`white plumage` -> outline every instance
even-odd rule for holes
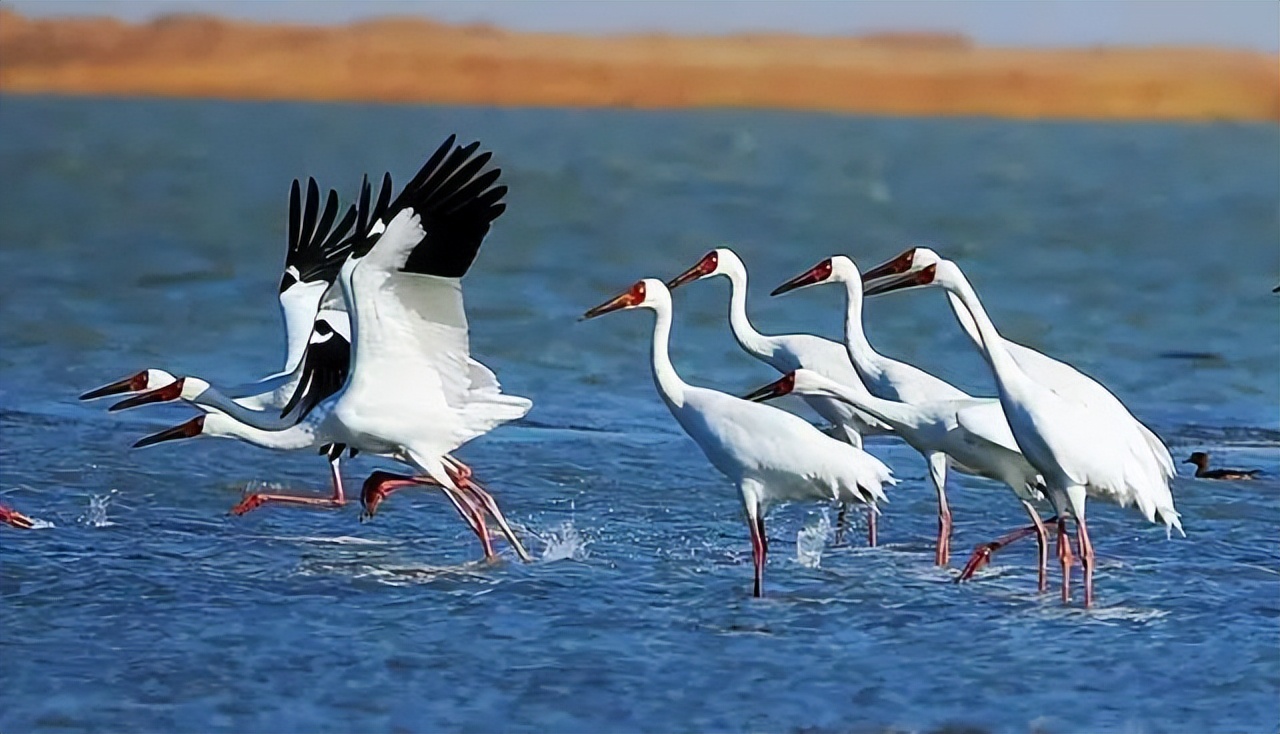
[[[1020,368],[1040,384],[1062,397],[1076,402],[1092,410],[1103,411],[1119,422],[1130,424],[1151,453],[1151,461],[1155,462],[1164,476],[1170,479],[1176,475],[1176,467],[1167,446],[1150,428],[1138,421],[1121,401],[1103,385],[1074,367],[1014,341],[1002,339],[1007,351]],[[929,248],[917,247],[908,250],[864,275],[868,296],[882,292],[881,288],[890,282],[886,276],[917,272],[930,265],[937,265],[944,260]],[[947,295],[953,314],[975,346],[980,348],[981,340],[975,322],[957,294],[948,291]],[[941,282],[935,281],[935,285],[943,286]]]
[[[738,487],[752,538],[756,597],[762,594],[762,578],[767,549],[763,518],[770,506],[778,502],[828,500],[874,505],[885,498],[882,485],[895,483],[887,466],[860,449],[827,436],[801,418],[769,406],[753,403],[715,390],[689,385],[680,378],[670,361],[668,347],[672,316],[670,293],[661,281],[649,278],[638,282],[625,293],[587,312],[586,319],[620,309],[647,308],[656,313],[650,364],[659,395],[686,433],[699,445],[709,461]]]
[[[872,348],[863,329],[861,276],[852,260],[843,256],[836,256],[822,261],[809,270],[781,285],[772,292],[776,295],[823,283],[844,283],[847,292],[845,340],[848,355],[866,389],[876,397],[911,404],[948,400],[973,399],[969,395],[938,378],[909,364],[885,357]],[[935,560],[936,565],[947,565],[949,561],[949,547],[952,523],[945,488],[949,461],[945,452],[923,452],[937,496],[939,521]]]
[[[1044,500],[1043,483],[1036,470],[1020,452],[998,399],[971,399],[932,401],[912,404],[875,398],[861,385],[841,385],[813,371],[801,369],[789,374],[781,379],[749,395],[747,399],[765,399],[786,394],[819,395],[847,402],[890,426],[906,442],[924,455],[944,454],[955,462],[955,467],[962,472],[1004,483],[1013,491],[1033,521],[1039,544],[1039,583],[1042,591],[1046,586],[1047,540],[1044,527],[1032,502]]]
[[[975,322],[981,350],[994,375],[1003,409],[1020,450],[1045,480],[1049,496],[1059,513],[1059,552],[1063,567],[1063,601],[1069,601],[1070,547],[1063,534],[1067,514],[1075,518],[1085,580],[1085,606],[1091,605],[1094,555],[1084,515],[1087,495],[1125,506],[1136,505],[1149,522],[1162,521],[1170,529],[1182,530],[1167,479],[1145,439],[1129,424],[1115,420],[1115,415],[1058,393],[1029,376],[1014,359],[964,275],[955,264],[944,260],[905,277],[901,285],[938,283],[957,296]]]
[[[269,448],[302,449],[333,444],[395,459],[425,476],[409,477],[377,473],[365,485],[364,498],[377,497],[367,508],[370,513],[385,494],[383,483],[393,488],[418,483],[438,484],[481,538],[487,556],[492,555],[483,514],[493,515],[522,559],[528,556],[489,495],[470,478],[470,470],[448,453],[502,423],[524,416],[532,405],[527,399],[503,394],[493,373],[472,359],[460,284],[493,220],[503,211],[504,186],[491,187],[500,172],[496,170],[477,175],[491,154],[473,156],[478,144],[454,149],[452,137],[441,146],[388,209],[384,197],[370,213],[367,187],[362,191],[361,218],[364,241],[358,242],[337,277],[352,330],[350,368],[339,392],[329,397],[299,395],[303,419],[282,430],[262,430],[216,411],[174,429],[139,441],[139,445],[199,434],[229,436]],[[315,369],[304,369],[300,390],[319,384]]]

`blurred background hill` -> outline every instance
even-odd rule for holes
[[[512,30],[485,23],[443,23],[420,17],[384,17],[314,25],[291,22],[176,13],[138,20],[82,15],[40,17],[32,3],[0,8],[0,90],[7,94],[143,96],[625,108],[761,108],[899,115],[964,115],[1027,118],[1187,120],[1280,120],[1280,65],[1275,54],[1263,49],[1178,46],[992,47],[951,31],[885,31],[849,37],[753,32],[707,35],[648,32],[557,32]],[[109,11],[120,3],[86,6]]]

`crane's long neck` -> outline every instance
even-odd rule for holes
[[[847,299],[845,327],[845,343],[851,359],[858,371],[865,376],[875,380],[883,371],[880,364],[882,358],[871,346],[865,335],[862,318],[863,308],[863,295],[860,280],[846,279],[845,284]]]
[[[278,410],[260,410],[252,408],[228,397],[213,387],[209,387],[189,401],[197,405],[216,409],[242,423],[254,428],[270,431],[277,431],[290,427],[292,422],[281,417]],[[250,396],[239,400],[246,401],[260,396]]]
[[[733,269],[726,272],[731,284],[729,315],[731,329],[736,340],[743,349],[757,358],[768,362],[772,358],[775,348],[773,339],[758,332],[750,322],[746,312],[747,278],[745,270]]]
[[[359,356],[361,356],[359,332],[359,325],[361,314],[355,295],[353,279],[359,262],[356,258],[350,257],[344,263],[339,272],[338,281],[344,305],[349,317],[350,339],[350,350],[349,363],[353,374],[357,368]]]
[[[827,390],[839,399],[888,424],[897,431],[900,426],[916,427],[928,419],[921,409],[906,403],[875,397],[860,384],[856,387],[828,380],[824,384]]]
[[[961,327],[977,347],[981,348],[982,340],[973,317],[959,296],[947,290],[946,295],[954,315]]]
[[[1001,394],[1019,393],[1033,385],[1032,381],[1021,369],[1009,353],[1002,338],[981,303],[976,293],[965,277],[957,269],[946,284],[949,294],[956,295],[973,320],[978,334],[977,345],[991,368]]]
[[[299,364],[309,341],[312,323],[318,309],[320,301],[327,287],[327,282],[297,282],[278,296],[284,319],[286,346],[286,360],[282,373],[292,372]]]
[[[678,375],[670,359],[669,352],[669,342],[672,320],[672,311],[670,303],[659,303],[654,306],[655,318],[654,330],[651,348],[651,360],[655,386],[666,402],[671,406],[678,407],[683,406],[685,398],[685,384]]]
[[[283,430],[266,430],[249,425],[227,415],[218,413],[211,413],[206,416],[202,433],[206,435],[232,438],[265,448],[281,450],[297,450],[309,448],[317,445],[317,431],[321,411],[317,410],[311,413],[306,420]]]

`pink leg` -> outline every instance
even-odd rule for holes
[[[238,516],[243,515],[264,505],[269,502],[288,504],[328,507],[343,507],[346,503],[338,461],[330,461],[330,469],[333,492],[332,496],[327,498],[301,495],[256,493],[246,496],[236,506],[231,509],[230,514]]]
[[[394,492],[400,489],[411,486],[434,485],[435,481],[425,478],[418,478],[406,475],[401,475],[379,470],[371,473],[362,486],[361,501],[364,510],[362,515],[363,519],[370,519],[375,516],[379,505]]]
[[[492,560],[496,557],[483,513],[480,507],[476,505],[473,499],[465,493],[456,491],[449,488],[442,488],[445,494],[451,501],[481,541],[486,560]]]
[[[1046,593],[1047,587],[1048,530],[1045,523],[1041,519],[1035,509],[1028,504],[1027,508],[1033,521],[1037,538],[1038,562],[1038,593]]]
[[[952,526],[951,514],[944,500],[939,504],[939,515],[937,548],[935,558],[935,564],[939,566],[947,566],[949,562],[949,544]]]
[[[522,560],[527,563],[533,560],[511,528],[492,496],[486,489],[472,478],[473,472],[469,467],[455,459],[445,456],[446,469],[457,486],[464,491],[469,493],[474,500],[497,521],[504,536]]]
[[[763,581],[763,572],[767,557],[767,538],[765,534],[763,517],[757,516],[753,518],[748,516],[748,524],[752,542],[754,570],[754,582],[753,595],[757,598],[762,597]]]
[[[395,491],[410,486],[440,486],[434,480],[426,477],[419,478],[380,471],[375,471],[366,481],[362,490],[362,503],[365,508],[364,516],[369,519],[375,514],[379,504]],[[491,541],[479,510],[466,496],[445,487],[440,487],[445,495],[472,530],[481,540],[486,559],[494,558]]]
[[[0,504],[0,522],[21,529],[30,529],[34,527],[34,523],[31,519],[12,509]]]
[[[1037,514],[1032,511],[1033,524],[1010,532],[994,541],[976,546],[963,570],[956,580],[956,584],[968,580],[979,570],[987,565],[995,552],[1020,539],[1034,534],[1037,538],[1040,562],[1039,567],[1039,576],[1040,590],[1044,592],[1046,581],[1047,553],[1047,529]],[[1054,522],[1055,518],[1051,518],[1049,522]]]
[[[1057,545],[1057,551],[1063,573],[1062,588],[1062,600],[1065,605],[1070,602],[1070,573],[1073,562],[1073,556],[1070,544],[1070,539],[1066,530],[1066,520],[1059,516],[1057,523],[1058,530]]]
[[[976,546],[961,573],[956,580],[956,584],[968,580],[979,570],[987,565],[995,552],[1020,539],[1036,533],[1037,529],[1035,525],[1017,529],[993,541]]]
[[[1093,584],[1092,580],[1095,561],[1093,546],[1089,537],[1084,517],[1080,515],[1077,519],[1077,537],[1079,545],[1085,590],[1085,609],[1091,608],[1093,599]]]

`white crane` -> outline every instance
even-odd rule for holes
[[[695,280],[724,276],[730,281],[729,321],[734,338],[744,351],[784,374],[801,368],[813,370],[840,383],[856,383],[861,387],[861,380],[853,366],[844,345],[815,335],[806,334],[764,335],[752,325],[746,313],[747,271],[740,258],[731,249],[722,247],[708,252],[698,263],[667,283],[670,290]],[[842,401],[819,395],[803,395],[804,402],[820,416],[832,425],[838,436],[859,449],[863,446],[863,436],[889,432],[886,426]],[[868,545],[876,546],[876,512],[868,511]],[[845,510],[842,506],[837,525],[837,544],[842,534]]]
[[[1141,434],[1161,472],[1168,478],[1176,476],[1176,467],[1167,446],[1151,429],[1136,419],[1117,397],[1095,380],[1074,367],[1026,346],[1004,338],[1005,348],[1021,369],[1038,382],[1061,396],[1077,401],[1092,409],[1106,411],[1119,421],[1132,424],[1135,430]],[[920,271],[927,266],[940,264],[944,259],[931,249],[915,246],[863,275],[867,296],[879,295],[890,282],[886,277]],[[947,290],[948,301],[957,320],[976,347],[980,347],[981,341],[975,322],[957,295]],[[943,286],[935,280],[934,285]]]
[[[1021,370],[1038,383],[1059,396],[1082,405],[1091,411],[1108,416],[1113,423],[1127,427],[1128,439],[1135,447],[1144,443],[1150,456],[1142,459],[1149,464],[1148,471],[1157,471],[1168,483],[1176,474],[1176,468],[1168,448],[1154,432],[1138,420],[1117,397],[1101,384],[1076,368],[1033,349],[1004,338],[1005,349]],[[947,275],[958,273],[958,268],[943,268],[942,277],[936,278],[926,286],[907,286],[908,276],[944,262],[943,258],[929,248],[913,247],[867,272],[863,277],[868,296],[915,287],[942,287],[957,321],[976,347],[981,351],[982,342],[975,321],[958,292],[953,292],[947,284],[953,282]],[[1009,534],[1006,538],[1015,538],[1031,529],[1027,528]]]
[[[945,400],[972,399],[966,393],[912,365],[885,357],[872,348],[863,330],[862,315],[863,296],[861,276],[852,260],[844,256],[835,256],[823,260],[807,271],[777,287],[771,294],[776,296],[793,290],[823,283],[845,283],[847,297],[845,341],[848,354],[865,387],[876,397],[912,404]],[[935,560],[936,565],[945,566],[949,563],[952,520],[945,491],[948,462],[947,455],[940,451],[923,453],[937,495],[939,523]]]
[[[286,345],[286,369],[255,382],[228,389],[225,394],[198,377],[178,377],[153,367],[81,395],[82,400],[132,392],[137,394],[110,407],[114,411],[149,403],[182,398],[199,405],[215,408],[244,420],[256,415],[258,428],[283,428],[296,422],[302,416],[291,410],[303,376],[304,356],[336,365],[326,372],[332,376],[325,396],[337,390],[346,374],[349,351],[350,327],[345,310],[320,307],[326,290],[331,288],[341,266],[353,247],[356,235],[348,236],[354,224],[368,225],[368,181],[363,182],[362,211],[353,206],[335,227],[339,207],[337,193],[331,189],[322,213],[319,208],[321,195],[314,179],[309,180],[305,204],[301,199],[299,183],[295,178],[290,193],[290,210],[285,265],[279,288],[279,301],[284,316]],[[331,498],[315,503],[338,507],[345,504],[339,460],[344,447],[329,445],[320,447],[320,452],[327,455],[333,491]],[[272,497],[256,493],[243,499],[231,512],[238,515],[250,511]],[[390,195],[390,181],[384,181],[382,206]]]
[[[506,186],[493,186],[501,170],[482,172],[492,153],[475,154],[479,143],[455,147],[452,135],[432,156],[386,211],[391,220],[383,227],[381,217],[356,243],[338,278],[352,327],[352,356],[349,374],[338,393],[319,401],[307,386],[324,383],[303,375],[299,409],[306,416],[294,426],[274,431],[258,429],[215,411],[139,441],[137,445],[203,434],[232,437],[268,448],[294,450],[334,444],[401,461],[415,470],[415,477],[376,472],[366,483],[362,497],[378,499],[406,484],[439,485],[484,543],[486,557],[492,557],[484,514],[492,515],[522,559],[530,559],[489,493],[471,478],[471,470],[448,453],[503,423],[523,417],[532,405],[527,399],[502,394],[494,374],[469,358],[468,328],[460,285],[494,219],[502,213]]]
[[[277,397],[265,402],[271,409],[253,409],[240,400],[229,398],[200,378],[182,377],[163,387],[137,394],[110,407],[112,411],[135,407],[146,404],[181,399],[198,407],[206,413],[214,413],[261,430],[280,430],[290,427],[305,417],[305,411],[297,410],[297,402],[288,402],[283,406],[276,405]],[[296,395],[300,397],[308,392],[320,399],[326,398],[341,388],[349,368],[350,344],[346,337],[332,328],[324,315],[318,315],[314,325],[311,340],[293,380]],[[347,502],[341,475],[340,458],[345,449],[353,458],[359,451],[340,444],[326,443],[305,448],[316,448],[328,461],[332,491],[328,498],[275,493],[255,493],[247,495],[229,512],[234,515],[242,515],[270,502],[310,506],[341,507]],[[301,385],[304,364],[310,386]],[[342,322],[346,324],[344,312]]]
[[[737,486],[743,503],[752,544],[754,568],[754,595],[760,597],[767,550],[764,517],[772,503],[819,500],[863,503],[873,506],[885,497],[882,485],[894,483],[890,470],[877,459],[849,444],[829,437],[803,419],[784,411],[685,383],[674,370],[668,351],[672,314],[670,292],[660,279],[643,279],[616,297],[586,312],[584,319],[623,309],[646,308],[656,313],[651,349],[651,367],[657,391],[681,427],[697,443],[710,462]]]
[[[333,282],[351,250],[354,239],[348,235],[357,219],[356,207],[352,206],[335,226],[339,205],[337,193],[331,189],[321,212],[319,189],[314,179],[309,179],[305,203],[301,198],[300,183],[295,179],[291,187],[289,225],[284,269],[279,288],[278,298],[285,325],[286,356],[284,369],[253,382],[225,389],[221,391],[245,407],[260,410],[283,407],[294,392],[300,372],[302,360],[323,295]],[[152,368],[84,393],[79,398],[85,400],[162,388],[171,384],[178,378],[166,371]],[[342,318],[330,316],[329,323],[346,335],[350,332]]]
[[[882,293],[900,287],[936,283],[956,295],[972,317],[979,337],[979,347],[994,376],[1001,403],[1019,449],[1045,480],[1047,494],[1057,510],[1059,555],[1063,572],[1062,598],[1065,604],[1070,598],[1071,550],[1064,523],[1067,516],[1075,520],[1084,578],[1086,608],[1092,605],[1095,555],[1086,525],[1085,506],[1088,495],[1122,506],[1136,505],[1149,522],[1163,521],[1169,534],[1174,527],[1183,532],[1166,476],[1144,436],[1130,423],[1117,421],[1114,414],[1058,392],[1034,379],[1018,364],[982,306],[974,290],[956,264],[944,260],[903,277],[881,288]]]
[[[1019,450],[998,400],[985,398],[935,401],[912,404],[876,398],[860,383],[840,384],[812,370],[799,369],[745,397],[750,400],[765,400],[783,395],[820,396],[845,402],[885,423],[906,442],[922,454],[943,452],[954,461],[957,470],[1003,483],[1012,489],[1038,530],[1039,552],[1038,582],[1041,592],[1047,588],[1047,530],[1032,502],[1045,500],[1042,490],[1043,481]],[[958,579],[962,581],[978,569],[967,567]],[[986,551],[987,557],[996,549]]]

